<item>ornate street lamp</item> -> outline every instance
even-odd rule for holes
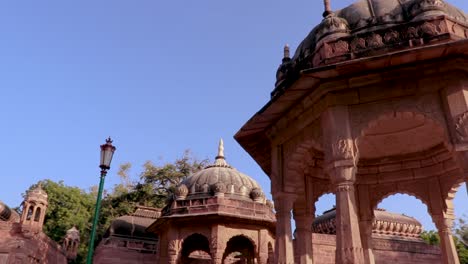
[[[88,250],[87,260],[87,264],[92,264],[93,253],[94,249],[94,241],[99,214],[101,202],[101,198],[104,184],[104,180],[111,163],[113,155],[116,149],[116,147],[112,145],[112,141],[110,137],[106,141],[106,143],[100,146],[101,150],[100,159],[100,166],[101,170],[100,175],[100,181],[95,210],[93,221],[92,229],[90,239]]]

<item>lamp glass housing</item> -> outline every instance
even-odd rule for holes
[[[114,152],[117,149],[112,145],[112,141],[109,137],[106,141],[106,144],[104,144],[100,146],[101,150],[100,159],[100,168],[103,169],[110,169],[110,166]]]

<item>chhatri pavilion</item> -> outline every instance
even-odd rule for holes
[[[336,197],[334,228],[336,235],[334,262],[339,263],[405,263],[398,260],[381,259],[378,252],[382,245],[374,239],[376,219],[383,214],[375,208],[386,197],[399,193],[412,195],[423,202],[437,228],[441,241],[439,263],[459,263],[451,231],[454,218],[453,198],[460,185],[467,181],[468,167],[468,15],[443,0],[360,0],[340,10],[332,11],[329,0],[324,0],[325,8],[322,22],[311,30],[291,57],[286,46],[283,59],[277,73],[277,80],[269,102],[254,115],[236,134],[235,138],[270,178],[276,215],[275,263],[285,264],[296,263],[313,263],[314,247],[313,223],[315,216],[315,203],[322,194],[334,193]],[[291,214],[296,222],[295,241],[291,227]],[[401,225],[396,232],[409,229]]]

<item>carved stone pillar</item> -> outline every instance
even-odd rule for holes
[[[313,258],[312,235],[312,222],[314,218],[313,214],[301,213],[294,212],[294,217],[296,225],[296,247],[297,245],[296,252],[299,258],[299,264],[313,264]]]
[[[446,216],[439,215],[441,216],[433,216],[436,225],[438,229],[438,233],[440,238],[440,244],[442,252],[442,260],[444,264],[459,264],[459,260],[451,231],[453,224],[453,219]]]
[[[371,220],[361,220],[359,223],[360,230],[363,250],[365,262],[367,264],[375,264],[375,260],[374,255],[372,249],[372,229],[373,221]]]
[[[336,263],[364,263],[363,247],[362,248],[357,211],[358,211],[356,204],[354,184],[351,182],[341,182],[336,185],[336,229],[337,227],[336,236],[337,241],[336,252]],[[342,169],[350,174],[349,169]]]
[[[212,259],[212,263],[215,264],[222,264],[223,257],[224,251],[226,246],[224,241],[226,240],[225,238],[227,235],[224,229],[225,229],[224,226],[220,225],[213,225],[211,229],[211,238],[210,247]]]
[[[258,264],[267,264],[268,258],[268,230],[266,229],[260,229],[258,233]]]
[[[359,210],[360,208],[359,219],[360,217],[359,226],[360,230],[365,262],[365,264],[375,264],[375,260],[373,252],[372,237],[373,222],[375,218],[374,215],[373,208],[371,204],[371,196],[367,185],[359,185],[358,190]]]
[[[179,241],[175,239],[171,239],[173,240],[168,241],[168,249],[167,253],[168,263],[171,264],[175,264],[177,263],[179,248]]]
[[[350,129],[348,108],[345,106],[335,106],[327,109],[322,115],[323,143],[325,147],[325,169],[334,187],[336,196],[336,263],[364,263],[364,258],[359,227],[359,216],[358,218],[359,207],[356,201],[354,184],[358,159],[358,152],[351,135]]]
[[[291,221],[291,212],[295,198],[295,195],[291,194],[277,193],[274,198],[276,214],[276,229],[275,252],[275,263],[280,264],[294,264],[294,258],[292,238]]]

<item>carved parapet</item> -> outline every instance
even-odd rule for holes
[[[374,210],[375,218],[372,223],[372,233],[382,235],[397,236],[409,238],[419,238],[422,231],[422,225],[416,219],[406,216],[398,214],[387,212],[381,209]],[[317,217],[312,224],[312,233],[331,234],[336,234],[336,212],[334,208]]]
[[[332,64],[351,59],[386,53],[390,50],[399,50],[429,43],[436,40],[449,38],[449,34],[462,38],[467,38],[468,28],[452,19],[444,16],[434,16],[424,20],[416,20],[412,22],[376,30],[334,39],[317,46],[314,54],[309,56],[310,64],[315,67]],[[424,5],[427,1],[443,2],[439,0],[425,0],[420,2],[423,6],[414,8],[415,12],[423,13],[430,10],[431,7]]]

